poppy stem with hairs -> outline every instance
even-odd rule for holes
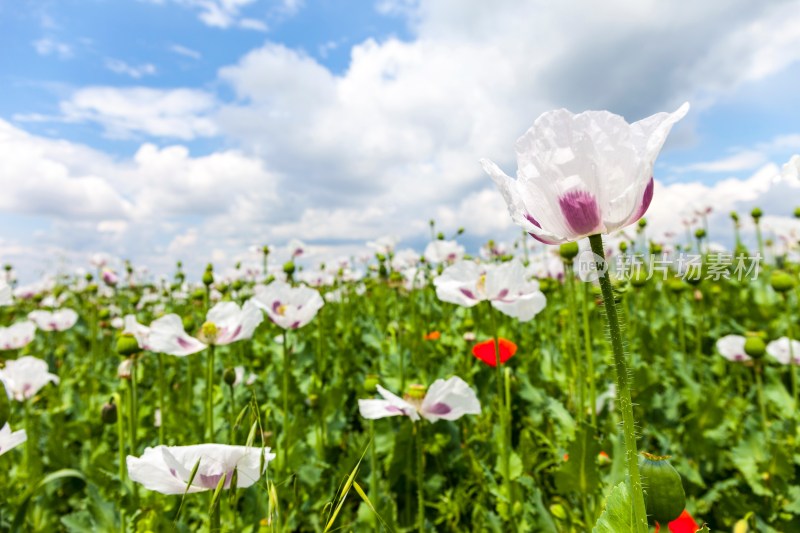
[[[767,436],[768,424],[766,405],[764,400],[762,376],[763,365],[761,360],[754,360],[754,371],[755,375],[757,396],[761,417],[762,427],[765,437]]]
[[[417,446],[417,483],[418,515],[417,520],[418,532],[425,533],[424,480],[424,452],[422,434],[422,420],[418,420],[414,425],[414,430],[416,434]]]
[[[376,450],[374,420],[370,420],[369,423],[370,445],[371,449],[370,460],[370,473],[371,477],[370,486],[370,491],[373,495],[373,505],[377,507],[380,502],[380,493],[378,487],[378,464]],[[380,531],[381,529],[380,525],[376,523],[375,531]]]
[[[795,362],[794,345],[793,331],[792,314],[789,299],[789,292],[783,293],[787,322],[787,332],[789,351],[790,378],[791,380],[792,393],[796,406],[798,403],[798,386],[797,371]]]
[[[30,399],[23,400],[24,422],[27,438],[25,442],[25,462],[26,472],[29,480],[33,478],[34,440],[36,437],[34,430],[32,426],[33,420],[30,415]]]
[[[619,320],[610,279],[606,272],[606,263],[604,253],[604,248],[601,235],[596,234],[589,237],[590,244],[595,257],[609,330],[613,353],[619,409],[623,419],[623,435],[626,452],[626,461],[634,513],[635,531],[639,533],[647,533],[648,529],[646,512],[641,480],[638,465],[638,456],[633,413],[627,363],[624,351]]]
[[[589,303],[591,296],[589,284],[587,282],[584,286],[584,292],[582,300],[582,312],[585,350],[587,361],[587,368],[589,387],[589,409],[592,428],[597,428],[596,409],[596,402],[597,396],[594,369],[594,357],[592,347],[592,342],[589,318]]]
[[[496,375],[498,411],[500,420],[500,435],[501,469],[506,495],[510,503],[509,510],[513,504],[510,474],[510,445],[507,426],[508,422],[507,415],[507,407],[504,397],[504,393],[499,338],[495,309],[488,303],[494,341],[495,357],[496,364],[495,367]]]
[[[283,359],[283,426],[282,453],[280,454],[281,468],[283,471],[288,463],[288,457],[290,430],[288,393],[289,385],[289,367],[288,344],[288,336],[285,328],[282,333]]]
[[[214,442],[214,428],[213,405],[214,368],[215,358],[215,345],[210,343],[207,361],[207,366],[206,387],[207,391],[206,414],[206,430],[208,441],[206,442]]]
[[[158,383],[159,405],[160,418],[158,431],[159,435],[159,444],[164,444],[164,437],[166,417],[165,408],[165,396],[164,373],[164,367],[163,354],[159,352],[157,355],[158,371],[157,369],[158,375],[157,379]]]

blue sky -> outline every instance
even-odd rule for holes
[[[692,111],[673,133],[655,169],[665,192],[650,210],[655,232],[668,232],[676,211],[690,213],[700,202],[716,205],[712,223],[721,241],[730,236],[726,212],[762,202],[782,232],[797,201],[763,186],[800,148],[800,110],[795,102],[800,79],[800,2],[638,2],[613,1],[603,4],[528,2],[467,3],[456,0],[386,0],[347,2],[328,0],[33,0],[0,3],[0,162],[6,200],[0,202],[0,258],[41,274],[58,264],[81,265],[92,252],[104,251],[164,270],[176,259],[232,261],[247,257],[249,245],[267,243],[279,248],[295,237],[310,243],[312,259],[357,252],[362,242],[389,234],[416,248],[424,246],[430,217],[448,232],[465,225],[465,243],[473,247],[489,238],[512,240],[516,235],[500,199],[475,161],[487,155],[513,171],[513,142],[541,112],[554,108],[606,108],[633,120],[691,101]]]

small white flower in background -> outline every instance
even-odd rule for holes
[[[141,457],[127,456],[128,473],[132,481],[139,483],[147,489],[164,494],[178,494],[202,492],[215,489],[224,478],[224,488],[229,489],[236,470],[237,488],[245,488],[257,483],[266,470],[268,463],[277,456],[270,453],[270,448],[261,448],[215,444],[200,444],[189,446],[160,446],[153,448],[147,447]],[[190,486],[191,472],[200,461],[195,476]],[[263,470],[260,469],[263,456]]]
[[[236,366],[234,369],[235,375],[235,379],[233,385],[235,387],[243,384],[247,386],[251,386],[255,382],[257,378],[256,374],[251,372],[247,377],[245,382],[245,368],[242,366]]]
[[[118,367],[117,376],[121,379],[130,379],[132,371],[132,358],[127,358],[122,360]]]
[[[117,285],[119,281],[118,275],[112,270],[108,268],[104,268],[101,273],[101,278],[104,283],[109,286],[113,287]]]
[[[471,307],[483,301],[489,301],[493,307],[507,315],[517,318],[522,321],[529,321],[546,306],[546,297],[539,290],[538,282],[528,280],[525,269],[517,259],[497,265],[493,264],[481,265],[472,261],[460,261],[446,268],[441,275],[434,280],[437,297],[443,301],[467,307]]]
[[[734,362],[741,362],[751,360],[750,356],[746,355],[745,348],[746,337],[739,335],[726,335],[717,340],[716,347],[719,353],[728,360]]]
[[[101,269],[108,265],[111,260],[111,256],[105,253],[94,253],[90,258],[90,264],[97,269]]]
[[[156,428],[160,428],[162,424],[162,414],[160,409],[156,408],[154,412],[154,427]]]
[[[115,329],[122,329],[125,325],[124,319],[121,317],[115,317],[110,322],[111,326]]]
[[[275,281],[267,286],[255,286],[255,296],[247,303],[251,302],[265,311],[270,319],[283,329],[298,329],[309,323],[323,306],[324,302],[318,291],[305,286],[293,287],[284,282]]]
[[[656,159],[673,125],[686,115],[689,108],[688,102],[673,113],[659,113],[629,125],[623,117],[605,111],[587,111],[578,115],[563,109],[543,113],[516,143],[517,163],[517,179],[510,178],[493,161],[482,159],[481,164],[500,190],[513,220],[535,239],[547,244],[560,244],[596,234],[613,232],[639,220],[649,207],[654,191],[653,168]]]
[[[614,384],[610,384],[607,390],[596,397],[595,412],[599,415],[602,411],[605,406],[610,411],[612,411],[614,407],[614,401],[616,398],[616,387]]]
[[[427,262],[435,264],[444,263],[453,263],[462,259],[465,253],[465,248],[455,241],[441,240],[436,240],[429,243],[424,251],[423,256]]]
[[[11,286],[4,280],[0,280],[0,306],[8,306],[13,304],[13,295]]]
[[[61,310],[49,311],[39,310],[33,311],[28,314],[28,319],[34,322],[39,329],[43,331],[64,331],[69,329],[74,326],[78,319],[77,313],[71,309],[59,309]]]
[[[0,457],[4,454],[27,440],[27,435],[25,429],[12,432],[10,426],[7,422],[0,430]]]
[[[24,356],[18,359],[7,361],[4,369],[0,369],[0,380],[4,385],[9,397],[19,401],[24,401],[34,396],[46,385],[51,382],[55,384],[59,384],[59,377],[49,372],[47,362],[32,356]]]
[[[14,324],[8,327],[0,327],[0,350],[8,350],[19,349],[27,345],[34,339],[36,328],[35,323],[28,321],[22,321]]]
[[[412,249],[408,248],[399,251],[395,253],[391,261],[392,270],[401,271],[407,268],[412,268],[417,266],[420,260],[420,254]]]
[[[306,246],[303,242],[296,239],[292,239],[287,246],[288,251],[292,259],[296,258],[304,254],[306,249]]]
[[[782,337],[769,343],[766,348],[767,353],[780,363],[788,366],[792,360],[794,365],[800,365],[800,341],[795,340],[791,340],[791,345],[788,337]]]
[[[432,384],[423,399],[415,399],[408,396],[404,399],[397,396],[379,385],[375,388],[384,399],[358,399],[360,415],[367,419],[376,419],[395,416],[407,416],[414,421],[420,420],[420,416],[431,422],[435,422],[441,419],[448,420],[455,420],[466,414],[481,414],[481,408],[480,403],[474,391],[461,378],[454,376],[447,380],[439,379]]]
[[[397,238],[392,236],[385,236],[373,241],[367,242],[367,246],[373,249],[377,254],[387,255],[393,252],[397,243]]]

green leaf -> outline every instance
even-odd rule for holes
[[[561,493],[576,492],[587,494],[594,492],[600,486],[600,478],[597,457],[601,449],[599,444],[592,436],[589,428],[583,427],[576,432],[576,439],[567,447],[568,460],[563,462],[555,475],[556,486]]]
[[[604,511],[598,519],[593,529],[593,533],[614,533],[634,531],[634,524],[632,506],[630,497],[626,483],[620,483],[612,489],[606,500]]]

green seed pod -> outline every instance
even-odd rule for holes
[[[235,369],[231,367],[224,368],[223,377],[223,381],[229,386],[233,386],[236,380],[236,373]]]
[[[738,223],[739,219],[739,216],[737,212],[735,211],[731,211],[730,216],[733,221],[737,223]]]
[[[214,280],[213,272],[209,270],[206,270],[202,276],[202,280],[203,284],[207,287],[213,284]]]
[[[107,308],[103,308],[98,311],[98,319],[103,320],[107,320],[111,315],[111,311]]]
[[[120,356],[127,357],[140,351],[140,349],[137,341],[133,334],[129,333],[123,333],[117,338],[116,350]]]
[[[751,217],[757,222],[763,215],[763,213],[761,209],[757,207],[755,207],[751,212]]]
[[[777,292],[783,293],[792,290],[795,285],[795,280],[792,275],[784,271],[776,270],[771,274],[770,283],[773,289]]]
[[[754,359],[759,359],[763,357],[766,352],[766,345],[762,337],[757,335],[748,335],[745,341],[744,351],[747,355]]]
[[[4,384],[0,381],[0,428],[2,428],[8,421],[10,417],[10,404]]]
[[[287,261],[283,266],[283,272],[289,276],[292,276],[296,269],[295,265],[293,261]]]
[[[800,219],[800,207],[796,207],[794,211],[794,217]]]
[[[670,291],[674,293],[679,293],[687,288],[683,281],[680,278],[674,277],[667,280],[666,284]]]
[[[643,452],[640,461],[640,472],[645,490],[645,501],[648,517],[662,524],[666,524],[678,518],[685,508],[685,494],[680,475],[670,463],[667,456],[656,456]]]
[[[195,323],[194,318],[191,316],[185,316],[182,320],[182,324],[185,331],[191,331],[194,329]]]
[[[638,288],[643,286],[647,284],[648,280],[648,272],[644,269],[636,269],[634,273],[630,277],[630,282],[632,286]]]
[[[412,399],[418,400],[422,400],[425,396],[426,392],[426,386],[418,384],[409,384],[408,389],[407,396]]]
[[[380,379],[378,375],[374,374],[367,374],[364,383],[364,388],[367,393],[374,393],[378,384],[380,383]]]
[[[639,218],[638,224],[639,228],[644,228],[648,225],[647,224],[646,218],[641,218],[640,220]]]
[[[241,279],[238,279],[234,280],[231,286],[233,290],[238,292],[239,291],[243,288],[244,284],[242,280]]]
[[[566,261],[571,261],[578,255],[579,251],[579,247],[577,242],[569,242],[561,245],[559,250],[561,258]]]
[[[627,252],[628,246],[627,242],[623,241],[619,243],[619,250],[623,253]]]
[[[116,423],[118,419],[118,412],[116,404],[112,400],[102,406],[101,413],[101,419],[102,423],[107,425],[111,425]]]
[[[706,233],[704,229],[702,228],[698,228],[695,232],[695,238],[698,239],[702,239],[706,237]]]

